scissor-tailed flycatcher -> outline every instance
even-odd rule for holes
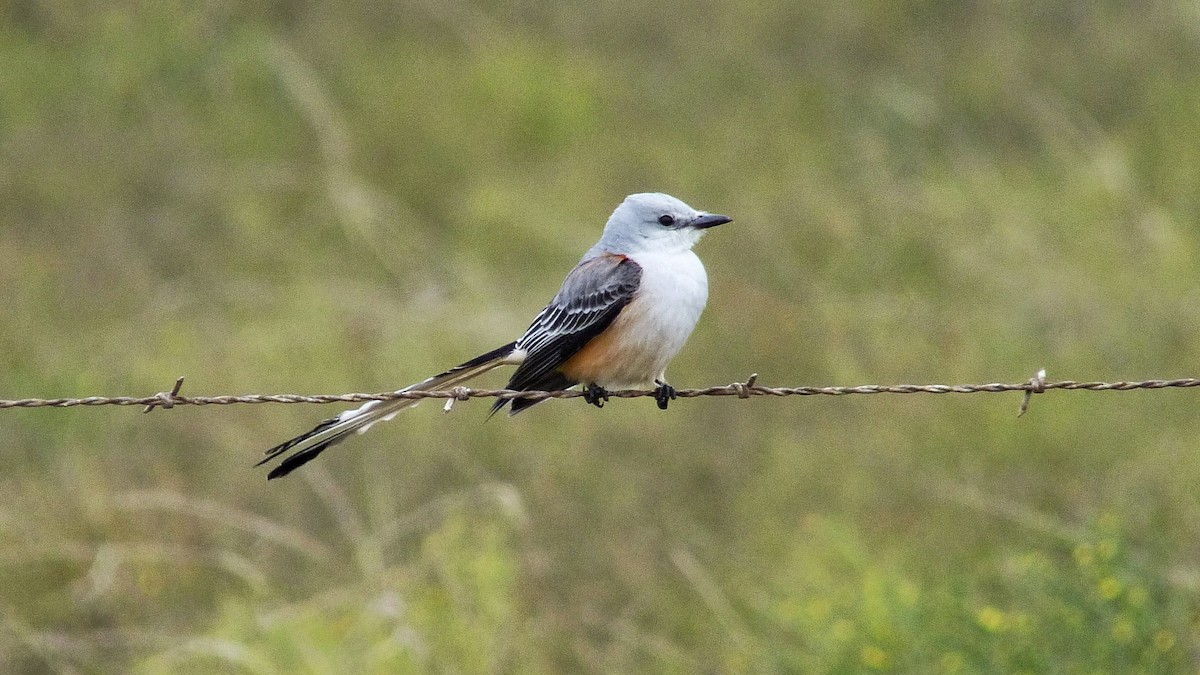
[[[446,390],[502,365],[518,366],[506,388],[517,390],[553,391],[583,383],[587,401],[601,408],[609,390],[654,386],[658,406],[664,410],[676,392],[665,380],[665,368],[690,336],[708,299],[707,274],[692,249],[708,228],[732,221],[727,216],[697,211],[676,198],[659,192],[629,195],[609,218],[601,237],[566,278],[560,290],[521,338],[402,390]],[[400,410],[417,405],[417,399],[373,401],[324,421],[308,432],[268,450],[260,465],[288,451],[292,452],[267,475],[271,479],[286,475],[354,432],[363,433],[378,421],[391,420]],[[510,414],[521,412],[539,401],[524,399],[499,400],[492,406],[493,413],[510,404]]]

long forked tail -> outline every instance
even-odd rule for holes
[[[260,466],[286,453],[290,453],[279,465],[269,472],[268,480],[284,476],[313,459],[324,450],[342,441],[354,432],[361,433],[367,431],[375,422],[391,420],[399,411],[417,405],[420,399],[397,399],[385,401],[370,401],[356,409],[344,411],[335,417],[323,421],[310,431],[278,445],[266,451],[265,456],[256,466]],[[399,391],[427,390],[432,391],[448,389],[474,378],[500,365],[517,364],[515,343],[510,343]]]

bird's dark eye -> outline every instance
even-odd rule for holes
[[[675,220],[671,215],[665,214],[658,218],[659,223],[664,226],[670,226],[674,224]]]

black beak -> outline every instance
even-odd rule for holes
[[[725,215],[715,214],[706,214],[695,219],[689,223],[689,226],[698,229],[705,229],[732,222],[733,219]]]

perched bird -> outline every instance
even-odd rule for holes
[[[658,407],[665,410],[676,392],[665,380],[665,368],[686,342],[707,303],[707,272],[692,249],[709,228],[733,221],[728,216],[697,211],[678,199],[660,192],[629,195],[612,213],[598,242],[584,256],[564,281],[560,290],[519,339],[399,391],[450,389],[501,365],[517,366],[506,387],[515,390],[552,391],[583,384],[586,401],[602,408],[608,390],[653,387]],[[310,431],[269,449],[260,465],[290,452],[268,475],[268,479],[283,477],[354,432],[363,433],[376,422],[390,420],[401,410],[418,404],[416,398],[369,402],[324,421]],[[496,400],[491,413],[510,405],[510,414],[521,412],[539,401],[526,399]]]

